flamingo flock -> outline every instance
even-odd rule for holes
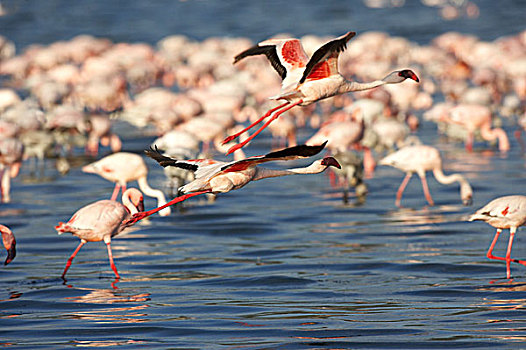
[[[108,189],[108,196],[78,209],[67,222],[60,222],[55,228],[59,234],[70,232],[81,241],[67,261],[61,277],[65,278],[74,258],[85,243],[103,241],[107,246],[109,262],[116,278],[120,278],[112,255],[111,240],[141,220],[156,213],[164,217],[174,215],[170,207],[198,195],[219,195],[243,188],[252,181],[289,175],[329,173],[331,187],[342,187],[344,204],[349,202],[349,187],[355,187],[355,198],[362,204],[371,188],[366,185],[384,172],[380,166],[392,166],[406,174],[396,193],[393,186],[396,207],[401,207],[402,195],[413,173],[419,175],[427,205],[435,205],[425,175],[430,170],[440,184],[459,183],[461,203],[468,206],[477,199],[469,182],[470,174],[454,173],[446,176],[448,157],[418,136],[421,119],[436,124],[437,131],[452,143],[463,142],[467,156],[489,149],[505,156],[512,147],[502,121],[510,120],[519,127],[514,134],[519,138],[526,114],[526,32],[487,43],[473,37],[451,32],[440,35],[428,45],[420,45],[379,32],[361,33],[350,31],[333,39],[310,36],[295,39],[279,35],[255,44],[244,38],[211,38],[199,43],[180,35],[163,38],[155,47],[142,43],[113,43],[107,39],[81,35],[70,40],[45,46],[31,46],[18,55],[13,48],[0,58],[0,74],[9,87],[0,87],[0,192],[2,204],[18,199],[16,194],[10,195],[11,183],[24,163],[37,160],[42,165],[48,159],[55,159],[57,169],[64,177],[75,164],[76,153],[82,153],[82,173],[95,174],[115,184],[111,186],[102,181],[99,186]],[[487,254],[488,258],[506,261],[507,279],[511,278],[510,262],[526,265],[525,260],[511,259],[511,250],[516,229],[526,223],[526,197],[518,194],[496,198],[469,217],[469,221],[482,220],[496,228],[497,232]],[[123,124],[157,139],[139,151],[124,151],[129,147],[118,126]],[[288,142],[262,155],[246,155],[251,149],[248,144],[265,131],[280,139],[271,143]],[[150,184],[145,157],[152,159],[165,170],[171,198],[166,199],[162,184]],[[318,156],[322,151],[327,153],[306,166],[277,170],[259,166],[266,162],[295,160]],[[6,265],[15,258],[16,243],[12,230],[0,224],[4,246],[7,251]],[[503,228],[511,230],[506,257],[493,256],[493,250]],[[157,207],[145,211],[143,195],[156,198]],[[128,186],[136,180],[140,190]],[[445,101],[434,101],[439,93]],[[257,130],[248,135],[251,130],[262,123]],[[233,153],[234,160],[224,159]]]

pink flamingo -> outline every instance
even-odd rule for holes
[[[344,51],[347,43],[357,33],[350,32],[330,41],[316,50],[309,60],[299,40],[295,39],[270,39],[248,49],[239,54],[235,57],[234,64],[249,56],[264,54],[269,60],[282,79],[282,89],[280,94],[270,98],[277,100],[285,100],[286,102],[270,110],[264,115],[239,133],[227,137],[224,141],[226,143],[234,139],[266,118],[272,115],[270,119],[252,135],[240,144],[234,146],[229,150],[228,154],[242,147],[258,134],[283,113],[298,105],[305,106],[326,98],[349,92],[371,89],[382,85],[400,83],[409,78],[418,82],[418,78],[414,72],[406,69],[392,72],[383,79],[365,83],[359,83],[345,79],[338,71],[338,59],[340,52]]]
[[[460,125],[467,129],[468,133],[468,137],[466,141],[466,149],[471,151],[473,147],[474,134],[476,130],[480,130],[480,134],[483,139],[488,141],[499,140],[499,150],[504,152],[510,150],[510,144],[507,135],[503,129],[499,128],[492,128],[492,116],[490,108],[486,106],[474,104],[460,104],[456,106],[449,109],[450,110],[445,109],[445,113],[439,118],[446,122]]]
[[[8,264],[15,258],[16,254],[16,241],[14,235],[11,230],[7,227],[3,225],[0,225],[0,230],[2,237],[3,244],[5,248],[7,251],[7,257],[4,263],[4,266]]]
[[[497,229],[496,233],[487,253],[487,257],[490,259],[502,260],[506,261],[507,276],[508,280],[511,276],[510,263],[513,262],[526,265],[526,261],[523,260],[511,259],[511,251],[515,234],[519,226],[523,226],[526,222],[526,196],[520,195],[511,195],[497,198],[493,200],[469,217],[469,221],[481,220],[486,222]],[[510,229],[510,235],[507,250],[506,257],[498,257],[493,255],[492,252],[501,232],[504,229]]]
[[[429,190],[425,173],[432,170],[437,181],[443,184],[450,184],[454,182],[459,182],[460,186],[460,195],[464,205],[470,205],[472,200],[472,190],[470,185],[466,179],[460,174],[445,175],[442,170],[442,160],[439,152],[436,148],[425,145],[414,145],[404,147],[380,160],[379,164],[392,166],[407,173],[397,192],[395,203],[399,208],[403,192],[413,173],[417,173],[421,180],[425,196],[429,204],[433,207],[434,203]]]
[[[82,172],[96,174],[111,182],[115,182],[115,186],[110,200],[116,200],[121,187],[125,192],[127,183],[131,181],[137,181],[140,189],[145,195],[157,198],[158,206],[164,205],[166,201],[165,197],[162,191],[150,187],[147,181],[147,176],[148,170],[142,156],[132,153],[124,152],[118,152],[107,156],[93,163],[87,165],[82,168]],[[166,216],[171,214],[170,208],[166,208],[158,214],[162,216]]]
[[[302,174],[315,174],[323,172],[330,166],[341,168],[340,164],[332,157],[327,157],[315,161],[310,165],[306,167],[277,170],[257,167],[262,163],[279,160],[289,160],[310,157],[320,152],[325,146],[326,142],[321,145],[313,146],[301,145],[287,148],[260,156],[255,156],[230,162],[217,161],[212,159],[178,160],[164,156],[156,149],[147,150],[146,154],[155,160],[163,167],[172,166],[189,170],[195,172],[195,180],[179,188],[184,195],[175,198],[163,206],[147,211],[135,214],[129,222],[134,222],[153,214],[167,206],[183,201],[191,197],[206,193],[223,193],[242,188],[250,182],[272,177]]]
[[[120,278],[116,267],[113,260],[111,245],[111,239],[133,224],[134,222],[127,223],[133,214],[144,210],[143,197],[141,192],[134,188],[130,188],[123,193],[122,198],[122,204],[112,200],[100,200],[83,207],[76,211],[67,223],[60,222],[55,228],[59,234],[69,232],[80,238],[81,242],[67,261],[66,265],[61,277],[64,278],[71,265],[74,258],[85,243],[92,242],[104,241],[107,246],[108,254],[110,265],[116,276],[116,278]]]
[[[88,123],[88,139],[86,147],[86,154],[95,156],[98,154],[99,146],[99,142],[104,146],[110,146],[112,152],[119,152],[122,147],[122,142],[118,135],[111,131],[111,121],[107,115],[99,114],[94,114],[89,116]]]
[[[2,202],[6,203],[10,202],[10,190],[11,178],[15,178],[18,174],[22,164],[24,149],[23,143],[17,138],[10,138],[0,138],[0,197]]]

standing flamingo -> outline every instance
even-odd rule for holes
[[[126,190],[127,182],[133,181],[137,181],[140,189],[145,195],[157,198],[158,206],[162,206],[167,202],[162,191],[150,187],[147,181],[147,176],[148,170],[142,156],[133,153],[123,152],[118,152],[107,156],[93,163],[87,165],[82,168],[82,172],[96,174],[112,182],[116,183],[110,200],[116,200],[120,189]],[[171,211],[169,207],[159,213],[159,215],[164,216],[170,215]]]
[[[7,203],[10,202],[10,189],[11,179],[17,176],[21,167],[24,153],[24,144],[17,138],[6,137],[4,138],[0,138],[0,198],[3,203]]]
[[[460,195],[464,205],[470,205],[472,201],[472,190],[470,185],[466,179],[460,174],[445,175],[442,170],[442,160],[439,152],[436,148],[425,145],[414,145],[404,147],[380,160],[379,164],[392,166],[407,173],[397,192],[395,203],[399,208],[403,192],[413,173],[417,173],[421,180],[425,196],[429,204],[433,207],[434,203],[429,190],[425,173],[432,170],[437,181],[443,184],[450,184],[454,182],[459,182],[460,186]]]
[[[258,134],[283,113],[298,105],[306,106],[326,98],[345,93],[370,89],[386,84],[394,84],[403,82],[408,78],[420,82],[414,71],[406,69],[392,72],[383,79],[365,83],[361,83],[347,80],[338,72],[338,55],[345,50],[347,42],[355,36],[356,32],[349,32],[328,42],[316,50],[309,60],[301,44],[298,39],[272,39],[264,41],[242,52],[235,57],[234,64],[246,57],[264,54],[282,79],[282,89],[280,94],[270,98],[276,100],[285,100],[286,102],[270,110],[263,116],[240,132],[227,137],[224,141],[226,143],[234,139],[266,118],[272,115],[270,119],[252,135],[240,144],[234,146],[229,150],[228,154],[242,147]]]
[[[498,140],[499,144],[499,150],[504,152],[510,150],[510,144],[506,132],[500,128],[492,128],[492,114],[490,108],[486,106],[473,104],[460,104],[451,108],[443,117],[443,121],[460,125],[466,128],[468,132],[468,136],[466,142],[466,147],[470,152],[473,148],[474,134],[476,130],[480,130],[481,137],[485,140],[491,141]]]
[[[74,258],[85,243],[90,242],[97,242],[102,240],[106,243],[110,265],[117,278],[121,278],[114,263],[111,248],[111,238],[116,236],[125,229],[133,224],[134,222],[129,223],[125,222],[134,214],[144,210],[143,197],[141,192],[133,187],[125,191],[122,196],[122,204],[113,200],[100,200],[81,208],[76,212],[67,223],[60,222],[55,228],[59,234],[70,232],[81,239],[80,243],[68,260],[62,275],[63,279],[71,265]]]
[[[16,241],[14,235],[11,230],[7,227],[3,225],[0,225],[0,230],[2,237],[3,244],[5,248],[7,251],[7,257],[4,263],[4,266],[8,264],[15,258],[16,254]]]
[[[493,200],[469,217],[469,221],[481,220],[486,222],[497,229],[496,233],[487,253],[487,257],[490,259],[502,260],[506,261],[507,276],[508,280],[511,276],[510,263],[513,262],[526,265],[526,261],[523,260],[511,259],[511,251],[515,234],[519,226],[523,226],[526,222],[526,196],[520,195],[511,195],[497,198]],[[505,258],[494,256],[492,252],[501,232],[504,229],[510,229],[510,234],[509,241]]]
[[[168,206],[185,200],[191,197],[205,193],[224,193],[244,187],[250,182],[272,177],[302,174],[315,174],[323,172],[330,166],[341,168],[340,164],[332,157],[327,157],[315,161],[310,165],[306,167],[277,170],[257,167],[262,163],[279,160],[290,160],[309,157],[319,153],[325,146],[326,142],[321,145],[313,146],[301,145],[287,148],[260,156],[255,156],[239,160],[228,162],[217,161],[212,159],[178,160],[164,156],[156,149],[147,150],[146,154],[158,162],[162,167],[174,166],[195,172],[195,179],[178,190],[185,194],[176,198],[162,206],[148,211],[135,214],[130,222],[135,222]]]

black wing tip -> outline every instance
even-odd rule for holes
[[[270,48],[271,50],[272,46],[265,46],[255,45],[245,50],[234,57],[234,64],[245,58],[249,56],[252,56],[264,54],[267,55]]]
[[[156,145],[154,147],[150,146],[150,148],[144,151],[147,156],[153,159],[159,163],[159,165],[163,166],[164,167],[172,165],[177,161],[173,159],[165,156],[161,153],[161,152]]]
[[[352,31],[350,31],[344,36],[346,37],[344,37],[346,41],[350,40],[351,39],[355,36],[356,36],[356,32]]]
[[[326,145],[328,141],[326,141],[320,145],[310,146],[312,145],[299,145],[272,152],[267,154],[264,158],[284,158],[293,156],[294,157],[310,157],[315,155],[319,153]]]

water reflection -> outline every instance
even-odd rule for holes
[[[75,347],[108,347],[112,346],[131,345],[144,344],[147,342],[142,341],[132,340],[110,341],[111,340],[105,341],[86,341],[74,340],[72,341]]]
[[[78,296],[64,298],[65,301],[73,303],[98,304],[107,304],[105,305],[132,303],[140,303],[140,305],[112,307],[102,309],[98,308],[96,310],[80,311],[67,316],[67,318],[80,319],[94,321],[112,322],[117,321],[128,323],[140,323],[147,322],[149,317],[148,313],[142,312],[138,312],[151,307],[144,302],[151,301],[149,293],[128,294],[119,289],[74,288],[72,285],[67,286],[79,291],[85,291],[88,293]],[[106,342],[101,342],[101,344],[106,344]],[[108,345],[99,345],[102,346],[110,346]]]

